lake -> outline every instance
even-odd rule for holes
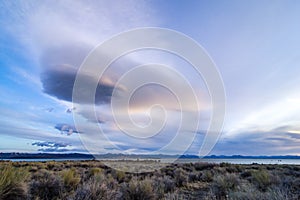
[[[283,164],[296,165],[300,165],[300,159],[231,159],[222,159],[219,158],[215,159],[180,159],[175,162],[182,163],[186,163],[193,162],[191,163],[198,162],[219,163],[225,162],[223,163],[240,164],[250,164],[254,163],[263,164]]]
[[[222,162],[234,164],[250,164],[254,163],[263,164],[281,164],[296,165],[300,165],[300,159],[234,159],[230,158],[226,159],[222,159],[218,158],[214,159],[210,158],[211,159],[188,159],[184,158],[186,159],[179,159],[175,162],[178,163],[192,163],[199,162],[218,163],[222,163]],[[75,159],[0,159],[3,160],[10,160],[14,162],[18,162],[22,161],[27,162],[35,162],[56,161],[74,161],[79,160],[77,161],[89,160],[87,159],[79,159],[73,158]],[[170,163],[174,160],[172,159],[161,159],[160,161],[163,163]],[[117,159],[103,159],[104,161],[107,160],[119,160]],[[139,161],[148,160],[146,159],[139,159]],[[132,160],[137,160],[135,159],[129,159]]]

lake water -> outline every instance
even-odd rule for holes
[[[263,164],[283,164],[296,165],[300,165],[300,159],[180,159],[175,162],[182,163],[186,163],[193,162],[191,163],[197,162],[201,162],[216,163],[220,163],[225,162],[223,163],[240,164],[250,164],[254,163]]]
[[[178,163],[190,163],[201,162],[216,163],[220,163],[225,162],[223,163],[240,164],[250,164],[254,163],[263,164],[283,164],[296,165],[300,165],[300,159],[179,159],[175,162]],[[10,160],[14,162],[20,161],[33,162],[53,161],[79,161],[88,160],[86,159],[1,159],[4,160]],[[170,163],[174,160],[170,159],[162,159],[161,162],[164,163]],[[106,160],[112,160],[110,159],[103,159]],[[141,161],[144,159],[138,159]],[[117,159],[111,159],[114,160],[119,160]],[[133,160],[137,160],[135,159],[130,159]]]
[[[54,161],[82,161],[87,160],[89,159],[84,159],[72,158],[70,159],[0,159],[1,162],[1,160],[4,161],[21,162],[39,162]]]

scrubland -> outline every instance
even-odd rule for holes
[[[273,199],[277,200],[286,199],[300,199],[300,166],[288,165],[261,165],[257,164],[247,165],[240,165],[224,163],[219,164],[201,163],[170,164],[154,171],[142,173],[132,173],[116,170],[103,164],[101,161],[64,161],[56,162],[52,161],[44,162],[16,162],[0,161],[0,200],[30,199],[35,200],[106,200],[123,199],[128,200],[167,199],[171,199],[175,200],[180,199],[250,199]],[[146,162],[144,164],[150,167],[156,163]],[[137,164],[132,161],[127,165]],[[141,164],[145,161],[139,161]]]

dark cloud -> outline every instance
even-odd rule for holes
[[[43,92],[44,92],[61,100],[72,102],[72,93],[77,71],[74,67],[67,67],[63,64],[59,69],[55,68],[44,71],[41,75],[41,79],[43,86]],[[106,103],[110,102],[111,97],[114,87],[114,86],[109,85],[102,83],[95,83],[96,81],[92,76],[85,75],[82,89],[80,93],[83,97],[89,94],[88,88],[92,85],[97,85],[95,97],[95,103],[99,104],[102,103]],[[78,103],[91,103],[84,100],[84,98],[81,98],[82,102],[75,102]]]
[[[55,109],[53,108],[46,108],[45,110],[48,112],[51,112]]]
[[[72,146],[66,143],[54,142],[48,142],[44,141],[46,142],[35,142],[31,144],[34,146],[44,147],[57,148],[65,147]]]
[[[63,124],[63,123],[61,124],[56,124],[54,128],[60,131],[62,133],[60,134],[65,134],[70,135],[74,133],[82,133],[78,131],[75,126],[67,124]]]
[[[107,121],[103,119],[99,119],[98,117],[97,122],[97,123],[101,124],[105,124],[106,122]]]
[[[90,51],[93,47],[88,46],[83,43],[80,43],[76,45],[68,45],[60,46],[55,48],[51,48],[44,52],[40,60],[41,66],[43,70],[40,77],[43,87],[44,92],[59,99],[71,102],[72,100],[72,95],[73,87],[78,69]],[[94,78],[90,75],[83,75],[83,88],[80,92],[84,97],[91,85],[97,85],[95,97],[95,103],[105,103],[109,102],[111,97],[114,87],[115,86],[99,82]],[[84,98],[83,101],[78,103],[91,103],[89,102],[84,102]]]
[[[288,132],[290,133],[286,133],[287,135],[294,139],[296,139],[300,140],[300,134],[296,133]]]
[[[48,153],[55,152],[85,152],[81,149],[73,149],[61,148],[57,149],[53,148],[42,148],[37,150],[40,152]]]
[[[240,154],[241,155],[282,155],[286,154],[286,148],[289,148],[289,152],[299,152],[300,148],[299,147],[300,135],[295,133],[291,133],[284,130],[291,127],[277,127],[272,130],[268,131],[252,131],[240,133],[238,135],[224,138],[224,137],[220,139],[214,148],[211,154],[226,155]]]
[[[72,151],[72,152],[76,151],[79,152],[83,150],[81,149],[77,149],[71,148],[69,147],[73,146],[67,143],[57,142],[43,141],[45,142],[34,142],[33,141],[32,146],[35,146],[42,147],[38,149],[38,151],[43,152],[67,152]]]
[[[69,114],[73,112],[73,111],[77,109],[74,107],[72,108],[68,108],[66,111],[66,113],[70,113]]]

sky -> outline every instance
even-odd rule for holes
[[[160,1],[156,0],[146,1],[20,1],[0,1],[0,147],[0,152],[27,152],[68,153],[72,152],[87,153],[92,149],[93,153],[153,153],[165,146],[176,137],[181,138],[174,145],[161,153],[174,154],[180,153],[197,154],[201,146],[212,117],[212,105],[209,92],[202,77],[195,73],[191,65],[177,56],[163,51],[147,49],[129,53],[115,60],[102,77],[96,80],[85,77],[87,83],[96,82],[95,104],[72,102],[72,95],[75,78],[80,67],[90,52],[103,42],[120,33],[133,29],[147,27],[157,27],[171,29],[182,33],[191,38],[203,47],[215,64],[222,78],[226,95],[226,114],[219,140],[210,153],[217,155],[300,155],[300,76],[300,3],[296,1],[234,1]],[[185,82],[163,67],[153,71],[144,70],[141,76],[171,81],[171,86],[183,90],[187,100],[181,103],[169,89],[152,84],[140,88],[133,94],[129,106],[132,125],[124,120],[121,127],[116,124],[111,104],[114,90],[125,92],[129,87],[117,83],[120,78],[134,67],[149,63],[158,63],[169,66],[185,78],[196,93],[196,105],[184,87]],[[185,125],[182,129],[178,128],[182,112],[188,116],[200,116],[196,129],[192,126]],[[155,131],[163,120],[164,124],[158,134],[145,138],[151,129],[143,128],[152,123]],[[116,115],[123,121],[127,111],[119,109]],[[96,135],[100,133],[96,127],[100,127],[105,137],[95,141]],[[163,106],[165,111],[152,109],[153,104]],[[135,137],[125,133],[122,129],[137,132]],[[74,116],[81,120],[82,124],[75,124]],[[179,112],[180,103],[185,104],[184,109]],[[130,80],[138,80],[137,76]]]

